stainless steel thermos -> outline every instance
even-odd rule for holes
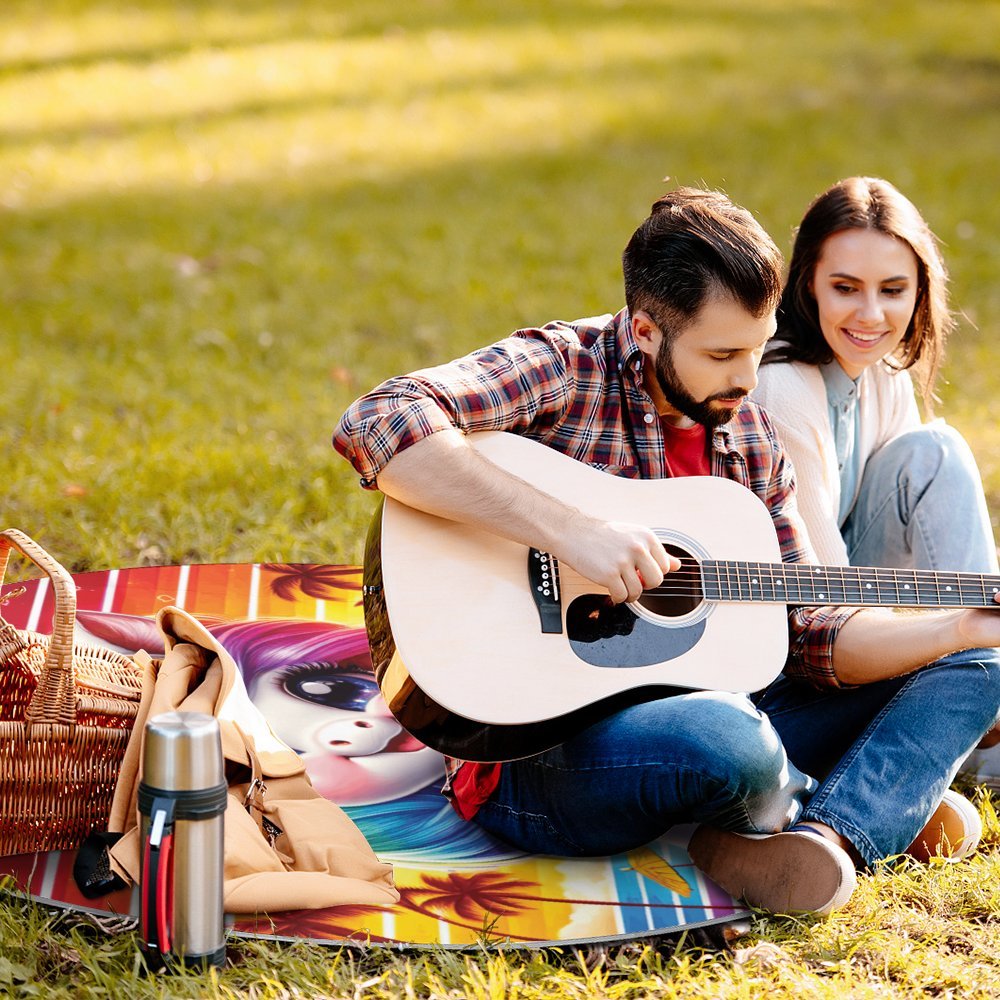
[[[138,794],[142,842],[140,893],[140,930],[142,951],[149,967],[223,965],[225,954],[223,898],[223,825],[227,794],[218,720],[207,714],[175,711],[155,716],[146,723],[142,774]]]

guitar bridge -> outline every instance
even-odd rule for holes
[[[542,633],[563,633],[561,597],[559,586],[559,573],[557,560],[548,553],[530,547],[528,554],[528,576],[531,593],[538,611]]]

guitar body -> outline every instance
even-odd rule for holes
[[[388,498],[372,524],[365,564],[365,615],[377,678],[390,708],[413,736],[445,753],[471,760],[502,760],[531,755],[567,739],[586,725],[626,705],[662,696],[678,688],[747,691],[761,689],[780,672],[787,654],[787,606],[720,603],[689,598],[640,599],[638,605],[611,606],[605,592],[564,565],[552,569],[546,555],[488,533],[417,511]],[[706,558],[780,562],[780,552],[769,512],[755,494],[732,482],[711,476],[663,480],[626,480],[594,469],[528,439],[504,433],[480,433],[468,439],[487,459],[596,518],[646,524],[690,567]]]

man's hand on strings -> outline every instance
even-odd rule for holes
[[[604,522],[580,515],[567,526],[565,546],[553,553],[587,579],[607,589],[614,603],[637,600],[644,589],[651,589],[661,585],[665,574],[680,569],[680,560],[668,553],[653,531],[646,526],[620,522]]]

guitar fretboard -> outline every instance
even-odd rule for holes
[[[701,563],[702,586],[705,599],[720,601],[748,601],[809,605],[825,605],[918,607],[980,607],[999,608],[994,599],[1000,588],[1000,576],[968,573],[859,567],[707,560]]]

